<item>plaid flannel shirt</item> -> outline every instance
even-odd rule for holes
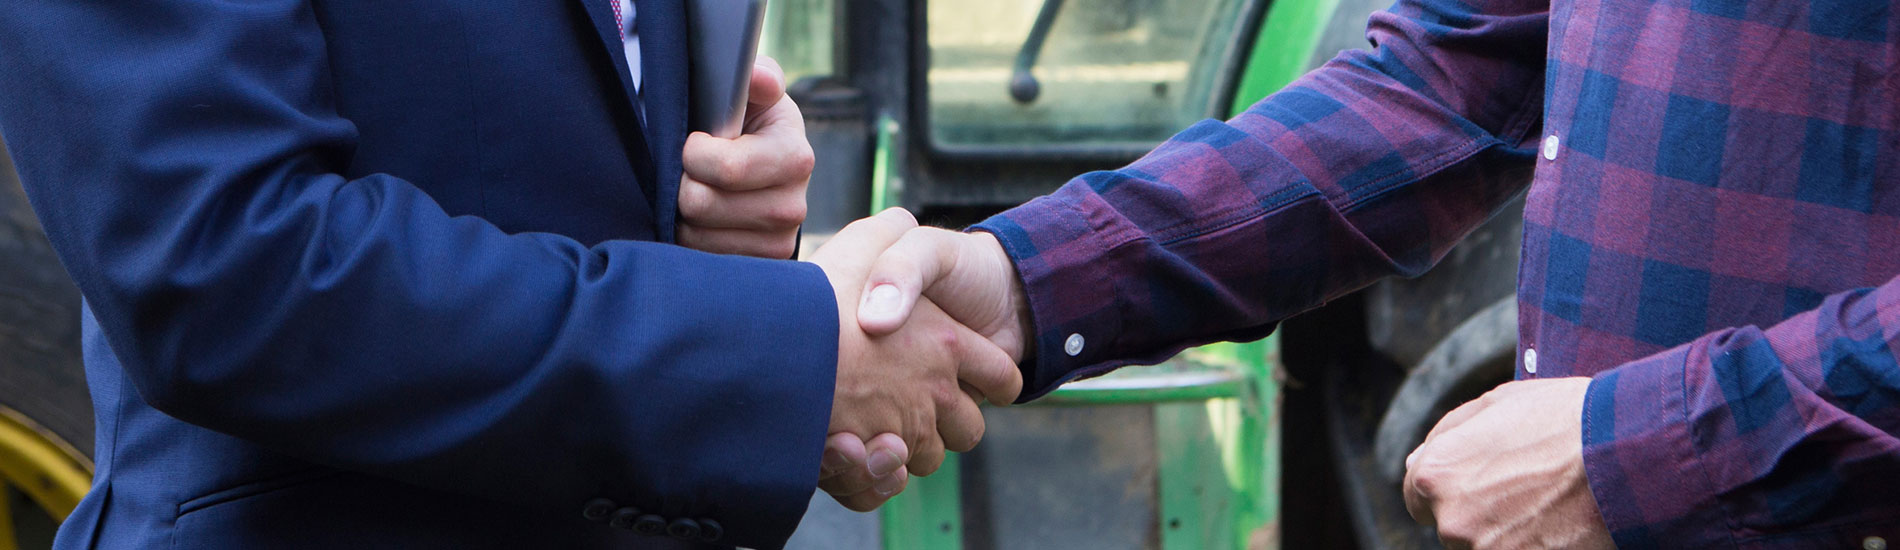
[[[997,235],[1019,268],[1036,322],[1038,355],[1025,366],[1027,400],[1065,381],[1166,358],[1189,345],[1264,336],[1276,322],[1387,276],[1420,274],[1510,198],[1527,192],[1520,283],[1520,378],[1593,376],[1582,421],[1586,473],[1608,527],[1622,548],[1776,547],[1790,545],[1860,548],[1876,535],[1900,543],[1900,371],[1893,346],[1900,329],[1900,107],[1900,19],[1888,2],[1844,0],[1402,0],[1369,23],[1374,50],[1348,52],[1231,120],[1194,125],[1127,168],[1083,175],[1055,192],[975,226]]]

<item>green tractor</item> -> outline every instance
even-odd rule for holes
[[[1268,340],[1196,348],[1155,367],[1137,367],[1070,385],[1031,405],[987,410],[989,430],[980,448],[957,456],[874,514],[851,513],[819,494],[791,546],[802,549],[1239,549],[1328,547],[1435,548],[1435,536],[1407,518],[1398,491],[1403,458],[1447,409],[1509,378],[1515,343],[1513,293],[1519,216],[1500,215],[1424,278],[1390,282],[1291,321]],[[1127,164],[1175,132],[1207,117],[1229,117],[1346,48],[1363,47],[1365,16],[1390,0],[938,0],[773,0],[761,52],[778,58],[792,78],[818,160],[811,187],[807,248],[856,218],[889,206],[905,206],[931,225],[962,226],[1052,190],[1077,174]],[[78,353],[78,293],[66,279],[0,153],[0,550],[49,547],[52,531],[88,488],[93,423]]]

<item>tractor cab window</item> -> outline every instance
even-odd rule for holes
[[[960,146],[1151,146],[1192,123],[1217,113],[1223,60],[1234,50],[1243,1],[1227,0],[935,0],[927,8],[928,67],[926,73],[929,134],[936,146],[952,150]]]
[[[781,64],[789,83],[810,76],[833,75],[835,62],[835,37],[836,11],[833,0],[774,0],[766,3],[766,16],[760,39],[760,55],[771,56]]]

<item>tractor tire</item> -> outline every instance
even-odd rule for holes
[[[56,436],[71,450],[89,458],[93,445],[93,415],[80,354],[80,295],[59,262],[28,203],[4,148],[0,148],[0,407],[11,409]]]

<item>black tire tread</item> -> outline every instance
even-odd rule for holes
[[[27,201],[9,158],[0,146],[0,405],[15,409],[62,438],[88,456],[92,455],[94,426],[90,398],[86,388],[79,343],[80,295],[55,255]]]

